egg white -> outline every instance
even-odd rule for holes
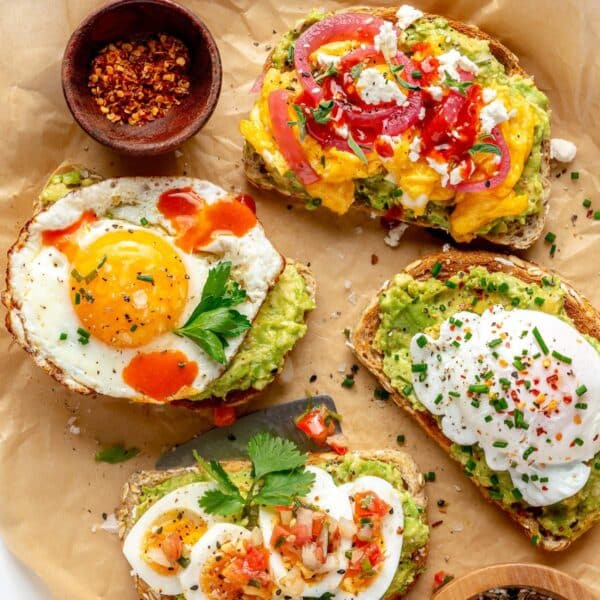
[[[318,507],[336,520],[345,519],[352,520],[353,516],[349,499],[346,493],[337,486],[329,473],[320,468],[308,466],[307,470],[315,475],[315,481],[310,492],[303,500]],[[342,537],[340,545],[335,555],[338,560],[338,568],[334,571],[323,575],[319,581],[312,583],[305,582],[302,594],[303,596],[318,597],[328,592],[332,592],[337,589],[343,577],[343,573],[337,572],[345,569],[347,562],[345,552],[351,548],[351,540]],[[259,512],[259,526],[262,531],[265,543],[269,544],[277,519],[276,512],[262,507]],[[270,548],[270,568],[276,585],[280,585],[281,581],[288,573],[280,553],[276,549]]]
[[[370,586],[357,594],[350,594],[341,590],[334,594],[333,600],[370,600],[383,597],[388,589],[396,573],[402,552],[404,519],[402,501],[399,493],[390,483],[381,478],[373,476],[361,476],[355,480],[339,487],[351,499],[356,493],[373,491],[391,507],[392,511],[382,518],[382,535],[385,546],[385,555],[382,567],[372,581]]]
[[[216,487],[214,483],[202,482],[197,482],[176,489],[159,500],[148,509],[133,526],[124,541],[123,552],[134,572],[153,589],[165,595],[176,595],[182,593],[183,589],[177,574],[165,575],[158,573],[147,564],[141,556],[144,538],[160,516],[173,510],[186,510],[197,515],[207,523],[209,528],[201,539],[211,531],[210,527],[222,520],[203,511],[198,502],[205,492]]]
[[[219,523],[212,526],[193,547],[188,567],[180,574],[180,581],[186,600],[212,600],[201,588],[200,581],[201,574],[205,564],[217,550],[217,544],[221,545],[229,541],[248,540],[251,538],[251,532],[246,528],[230,523]],[[197,585],[198,589],[191,589]]]
[[[421,334],[414,336],[410,346],[412,362],[428,364],[427,376],[422,382],[416,373],[412,380],[418,398],[433,414],[442,416],[441,424],[444,434],[454,442],[463,445],[479,444],[484,451],[486,463],[493,470],[510,472],[513,483],[521,492],[526,502],[534,506],[548,505],[572,496],[584,486],[591,470],[584,462],[592,458],[600,449],[600,379],[593,375],[600,372],[600,354],[577,330],[557,317],[540,311],[515,309],[508,311],[497,305],[480,315],[466,311],[454,314],[454,320],[462,321],[461,332],[470,327],[473,336],[468,340],[463,339],[458,348],[451,343],[459,332],[448,319],[441,326],[439,338],[435,340],[425,335],[427,343],[421,348],[417,342]],[[540,380],[533,388],[550,398],[568,394],[573,398],[571,403],[560,402],[560,412],[548,416],[533,403],[537,397],[533,392],[521,392],[520,400],[526,405],[523,411],[527,429],[506,426],[507,412],[516,408],[513,399],[498,383],[499,378],[515,381],[514,357],[525,350],[530,357],[540,353],[540,347],[532,333],[536,326],[551,351],[556,350],[572,359],[572,363],[565,363],[547,354],[552,369],[543,367],[540,359],[534,361],[523,379]],[[508,401],[508,411],[498,412],[490,401],[490,395],[481,394],[478,406],[468,394],[468,388],[483,372],[494,372],[494,383],[489,390]],[[560,394],[552,389],[546,378],[555,370],[559,373]],[[500,334],[508,335],[501,344],[490,348],[489,342],[499,338]],[[580,400],[575,390],[583,384],[588,388]],[[588,405],[586,411],[575,408],[579,400]],[[530,446],[537,448],[533,453],[523,455]],[[531,480],[531,475],[542,477],[548,481]],[[449,396],[450,390],[459,393],[458,397]],[[583,441],[580,446],[572,442],[577,438]],[[497,442],[506,443],[506,447],[496,447]],[[580,418],[582,423],[577,424],[575,417]],[[436,403],[439,393],[443,397]],[[498,363],[505,360],[505,367]],[[537,433],[541,427],[543,435]]]
[[[150,401],[123,381],[122,370],[138,353],[166,350],[179,350],[198,364],[198,374],[185,396],[201,392],[227,368],[213,360],[197,345],[189,339],[166,332],[144,345],[134,348],[117,348],[91,336],[87,345],[78,343],[77,329],[81,324],[72,306],[68,279],[72,268],[66,257],[54,247],[42,245],[42,235],[44,231],[64,228],[77,221],[85,210],[93,210],[98,218],[78,241],[83,249],[105,233],[119,229],[150,231],[168,241],[183,262],[189,276],[187,302],[175,327],[183,325],[199,301],[210,267],[220,261],[232,261],[232,277],[247,291],[247,300],[235,308],[252,322],[284,265],[284,260],[267,239],[260,222],[241,237],[221,233],[199,254],[186,254],[174,245],[175,233],[170,222],[157,210],[157,202],[162,192],[175,188],[190,186],[210,204],[226,196],[225,191],[208,182],[187,178],[124,178],[109,180],[72,192],[36,216],[29,225],[21,244],[12,252],[8,270],[8,284],[14,307],[10,318],[17,336],[32,352],[38,363],[54,365],[60,372],[64,383],[77,391],[83,392],[91,390],[111,396]],[[235,356],[247,332],[229,340],[225,353],[228,362]],[[149,222],[145,228],[139,225],[143,217]],[[62,332],[69,334],[66,340],[59,340]]]

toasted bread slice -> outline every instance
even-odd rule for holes
[[[427,256],[412,263],[403,270],[417,280],[425,280],[431,277],[431,269],[438,261],[443,265],[437,279],[445,280],[458,272],[467,270],[476,265],[485,267],[489,272],[504,272],[530,283],[541,283],[542,277],[557,277],[565,293],[565,311],[580,332],[600,339],[600,313],[566,281],[552,272],[513,256],[503,255],[482,251],[464,252],[452,250],[448,252]],[[449,454],[452,443],[443,433],[434,417],[427,411],[417,411],[404,395],[393,387],[383,370],[383,356],[374,348],[374,340],[380,325],[379,306],[379,295],[390,283],[386,283],[363,313],[353,333],[351,341],[352,348],[357,357],[391,395],[396,404],[412,415],[425,431],[431,437]],[[600,509],[596,509],[579,522],[572,537],[558,537],[544,530],[536,518],[507,508],[499,501],[492,499],[487,489],[475,479],[471,478],[485,498],[507,512],[528,536],[539,536],[538,545],[545,550],[558,551],[565,549],[600,519]]]
[[[136,511],[139,504],[143,488],[155,486],[175,476],[195,470],[195,467],[161,471],[144,471],[133,474],[122,490],[121,501],[116,513],[119,525],[119,538],[124,539],[136,521]],[[381,461],[396,467],[400,471],[406,491],[411,495],[417,505],[423,508],[422,518],[426,520],[425,513],[427,502],[424,487],[424,479],[412,457],[402,451],[394,450],[380,450],[359,452],[353,453],[361,459]],[[149,588],[144,581],[132,573],[137,593],[140,600],[176,600],[175,596],[163,595]],[[419,574],[425,567],[429,550],[429,543],[412,553],[411,560]],[[333,453],[310,454],[309,464],[324,463],[334,464],[342,462],[345,458]],[[232,473],[248,468],[250,464],[247,460],[229,460],[221,463],[227,472]],[[395,595],[384,598],[386,600],[398,600],[404,595]]]
[[[507,231],[500,234],[488,234],[479,236],[495,244],[517,250],[529,248],[538,238],[543,230],[548,210],[548,199],[550,188],[550,137],[543,140],[542,151],[541,171],[543,190],[543,209],[540,213],[528,216],[524,225],[514,221],[510,223]],[[444,17],[452,28],[469,37],[487,41],[492,55],[505,67],[507,75],[520,75],[524,77],[532,78],[520,65],[518,57],[499,41],[473,25],[450,19]],[[267,170],[260,155],[246,141],[244,149],[244,167],[246,176],[251,183],[260,189],[273,189],[299,202],[306,203],[307,195],[279,187]],[[397,19],[396,14],[397,7],[353,7],[338,12],[363,12],[395,23]],[[420,218],[405,220],[410,224],[428,228],[437,228],[447,232],[444,228],[429,222],[424,218]],[[384,216],[386,211],[379,211],[363,204],[359,204],[355,202],[350,209]],[[272,51],[267,58],[262,72],[266,72],[272,65]],[[432,20],[440,17],[433,14],[425,14],[424,18]]]

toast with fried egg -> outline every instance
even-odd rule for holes
[[[528,248],[541,234],[547,210],[550,132],[548,102],[508,48],[475,26],[404,7],[399,8],[354,8],[332,13],[313,12],[282,38],[266,61],[260,83],[261,93],[248,118],[242,121],[241,130],[245,139],[244,158],[246,177],[257,187],[274,190],[305,203],[308,209],[323,205],[340,215],[353,208],[384,217],[389,227],[400,222],[447,231],[456,241],[467,242],[477,237],[516,249]],[[295,59],[296,42],[328,20],[369,15],[364,23],[346,23],[346,30],[369,29],[377,19],[383,24],[378,33],[374,31],[348,45],[349,32],[330,35],[332,42],[316,48],[327,36],[321,32],[309,39],[308,58]],[[405,112],[415,112],[410,119],[401,114],[391,126],[387,120],[359,139],[361,122],[366,129],[374,115],[389,111],[394,102],[403,103]],[[370,42],[383,55],[395,27],[399,60],[393,61],[360,54]],[[287,126],[296,138],[290,139],[283,119],[273,119],[277,95],[287,91],[289,108]],[[478,112],[482,123],[457,120],[454,109]],[[427,63],[444,70],[445,82],[429,80]],[[396,70],[413,72],[399,81]],[[287,151],[282,151],[281,134],[288,139]],[[298,64],[306,65],[308,72],[297,73]],[[505,163],[501,155],[510,155],[510,168]],[[303,80],[317,86],[304,90]],[[344,98],[331,97],[331,88]]]
[[[388,480],[401,493],[404,516],[404,541],[401,555],[391,592],[378,598],[396,600],[403,597],[425,568],[429,548],[426,514],[426,497],[424,491],[424,479],[413,459],[405,453],[397,450],[381,450],[377,451],[356,452],[343,456],[332,453],[310,455],[308,464],[323,469],[332,476],[337,485],[350,482],[365,473]],[[147,471],[134,474],[123,488],[120,506],[117,511],[120,538],[124,539],[147,510],[166,494],[192,482],[205,480],[196,467],[163,471]],[[142,600],[179,600],[185,596],[163,595],[149,587],[147,583],[132,571],[138,596]],[[250,463],[244,460],[222,461],[222,466],[236,483],[247,480]]]
[[[423,428],[464,470],[486,499],[503,509],[530,537],[532,542],[547,551],[564,550],[599,520],[600,451],[595,446],[598,442],[594,365],[600,351],[600,313],[572,286],[552,272],[513,256],[455,250],[425,257],[407,266],[404,271],[385,284],[363,314],[351,337],[351,349],[390,394],[394,401],[412,416]],[[556,465],[553,468],[564,468],[558,479],[564,482],[565,490],[549,473],[540,472],[534,457],[564,440],[567,454],[588,447],[584,460],[578,464]],[[477,431],[485,430],[486,425],[497,425],[492,437],[456,441],[461,431],[445,425],[443,420],[457,418],[449,407],[461,402],[459,412],[468,416],[461,422],[468,429],[476,414]],[[516,325],[519,330],[513,337],[502,328],[502,321],[510,321],[510,311],[520,311],[521,316],[538,312],[540,319],[535,328]],[[497,330],[476,347],[479,349],[469,362],[489,371],[482,376],[465,364],[464,348],[494,322]],[[528,443],[519,442],[507,466],[499,466],[497,453],[512,449],[512,432],[519,432]],[[579,460],[565,455],[565,447],[557,447],[555,455],[544,460]],[[576,353],[585,346],[590,362],[585,370]],[[448,367],[442,378],[425,356]],[[496,309],[503,316],[492,321],[487,316]],[[536,486],[525,498],[521,489],[531,484]],[[533,471],[515,463],[527,458]],[[466,395],[455,378],[464,376]],[[567,349],[572,336],[576,343],[572,354]],[[552,415],[560,425],[552,426]],[[543,494],[554,494],[547,502]],[[446,336],[451,328],[454,339]]]
[[[70,389],[83,393],[99,392],[141,402],[165,402],[202,411],[246,403],[275,379],[282,369],[287,354],[306,331],[305,317],[314,306],[315,282],[307,266],[282,258],[266,239],[257,218],[253,216],[254,202],[247,196],[233,202],[214,185],[189,178],[126,178],[103,181],[101,176],[80,165],[65,162],[50,177],[34,207],[34,217],[24,227],[10,252],[4,296],[7,328],[43,369]],[[208,241],[200,253],[186,243],[176,229],[183,218],[173,214],[162,223],[157,198],[161,192],[171,207],[186,202],[186,193],[194,203],[201,193],[209,195],[208,206],[218,213],[219,203],[242,214],[242,220],[230,225],[238,231]],[[195,282],[199,276],[205,284],[220,272],[223,278],[220,298],[209,298],[204,316],[226,319],[209,325],[209,341],[217,346],[196,344],[198,329],[180,331],[172,338],[177,350],[161,346],[160,340],[173,326],[162,327],[174,319],[178,302],[207,296]],[[199,389],[188,379],[190,363],[181,355],[203,354],[201,369],[193,368],[196,382],[205,379]],[[144,375],[129,368],[141,357],[151,358]],[[50,318],[48,296],[65,300],[54,305],[61,314]],[[172,187],[189,190],[174,198],[164,196]],[[167,357],[176,361],[171,367],[150,362]],[[129,353],[128,366],[115,364]],[[178,390],[160,387],[178,381]],[[174,235],[167,241],[170,217]],[[259,265],[261,256],[265,260],[258,271],[249,264]],[[107,354],[114,358],[109,368]],[[78,368],[71,363],[78,356]],[[75,243],[81,229],[83,237]]]

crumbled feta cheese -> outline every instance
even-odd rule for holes
[[[402,237],[409,225],[405,223],[401,223],[389,230],[387,235],[385,236],[384,241],[387,245],[394,248],[398,246]]]
[[[315,55],[316,60],[319,65],[324,68],[327,68],[331,66],[337,67],[341,60],[341,56],[331,55],[323,51],[318,51]]]
[[[481,108],[479,119],[480,118],[482,128],[484,132],[489,133],[497,125],[511,118],[504,104],[501,100],[495,100]]]
[[[442,187],[446,187],[449,179],[448,168],[449,167],[448,163],[438,161],[427,156],[427,162],[432,169],[441,175],[441,183]]]
[[[418,19],[423,16],[423,12],[409,5],[402,5],[396,13],[397,21],[397,25],[403,30],[409,27],[412,23]]]
[[[80,427],[76,425],[77,416],[73,416],[71,417],[70,417],[67,423],[69,432],[73,435],[79,435],[81,431]]]
[[[452,169],[449,174],[449,179],[450,185],[454,186],[458,184],[463,181],[463,177],[462,172],[464,167],[462,165],[458,165],[458,166]]]
[[[421,107],[418,117],[419,120],[423,120],[424,119],[426,115],[426,111],[425,107]]]
[[[451,49],[451,50],[436,57],[439,62],[438,72],[442,78],[446,74],[453,79],[460,81],[461,77],[457,69],[460,68],[471,73],[476,74],[480,71],[476,64],[467,57],[463,55],[455,49]]]
[[[388,21],[384,21],[380,27],[378,33],[374,37],[374,44],[375,50],[382,53],[385,59],[389,61],[392,57],[396,55],[398,47],[398,42],[397,33],[392,23]]]
[[[489,103],[497,97],[497,91],[491,88],[484,88],[482,92],[482,98],[484,102],[484,103],[488,104]]]
[[[552,138],[551,143],[550,154],[551,158],[563,163],[567,163],[573,161],[576,155],[577,149],[573,143],[565,139],[559,138]]]
[[[446,253],[450,251],[451,250],[451,246],[449,243],[445,243],[442,247],[442,252]]]
[[[415,136],[412,140],[409,146],[409,160],[412,162],[416,162],[420,159],[421,145],[421,136]]]
[[[334,128],[337,134],[341,137],[345,139],[347,139],[349,135],[349,129],[347,124],[345,124],[338,127],[334,125]]]
[[[441,101],[441,100],[443,96],[443,92],[442,87],[436,85],[432,85],[425,88],[425,92],[426,90],[431,96],[434,101]]]
[[[382,72],[374,68],[367,68],[362,71],[356,84],[356,86],[362,99],[366,104],[373,105],[388,102],[396,102],[399,106],[403,106],[407,101],[406,95],[399,89],[398,85],[385,78]]]

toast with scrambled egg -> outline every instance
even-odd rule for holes
[[[364,312],[352,336],[351,345],[358,359],[370,370],[399,406],[408,412],[439,445],[465,469],[465,474],[476,484],[485,498],[507,512],[539,548],[552,551],[564,550],[599,520],[600,453],[596,428],[598,407],[593,363],[583,370],[576,356],[585,346],[590,361],[596,361],[600,352],[600,313],[569,284],[553,273],[515,257],[484,252],[462,252],[453,250],[416,260],[385,285]],[[530,461],[547,447],[549,451],[562,439],[567,446],[555,449],[555,462],[588,447],[588,453],[581,464],[567,466],[557,479],[565,486],[550,502],[542,498],[556,482],[542,467],[528,472],[515,464],[523,458]],[[448,407],[460,403],[462,414],[476,415],[478,431],[496,424],[491,438],[453,440],[448,437],[467,432],[473,420],[462,421],[463,429],[454,430],[442,421],[455,418]],[[517,306],[521,316],[539,316],[536,328],[518,324],[514,335],[507,334],[506,323]],[[495,453],[510,450],[513,431],[524,437],[505,469],[497,466]],[[464,364],[464,347],[481,338],[468,362],[489,371],[481,376]],[[442,378],[437,378],[435,363],[446,366]],[[525,487],[535,481],[531,505]],[[573,336],[575,349],[567,350]],[[573,477],[574,470],[583,474],[582,478]],[[484,317],[496,311],[491,322]]]
[[[550,132],[550,112],[547,100],[510,50],[477,27],[405,7],[396,8],[355,8],[333,13],[314,12],[283,36],[267,59],[260,84],[259,96],[248,118],[239,125],[245,139],[244,158],[246,177],[257,187],[274,190],[305,203],[308,209],[323,206],[340,215],[354,207],[386,218],[388,226],[400,222],[445,230],[459,243],[479,237],[516,249],[528,248],[541,234],[547,209]]]
[[[382,478],[392,484],[401,494],[404,517],[403,535],[404,539],[400,558],[392,584],[383,598],[385,600],[398,600],[405,596],[425,568],[429,547],[429,531],[426,514],[427,499],[424,490],[424,479],[413,459],[405,453],[397,450],[355,452],[342,456],[332,453],[314,454],[309,456],[308,464],[324,469],[331,475],[337,485],[348,483],[361,476],[366,475]],[[162,471],[145,471],[134,474],[123,487],[120,506],[117,511],[120,538],[125,539],[134,525],[149,508],[168,493],[181,487],[197,481],[206,481],[206,477],[195,467]],[[250,462],[245,460],[231,460],[220,463],[235,483],[246,490],[250,472]],[[182,600],[185,596],[165,595],[152,589],[132,570],[138,597],[142,600]]]

